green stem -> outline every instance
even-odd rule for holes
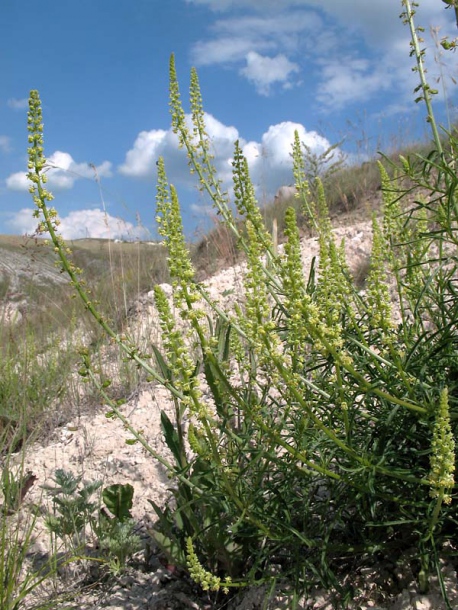
[[[437,524],[439,517],[445,494],[445,489],[442,487],[439,491],[432,515],[431,516],[429,524],[428,533],[425,539],[426,541],[432,538],[436,524]]]
[[[426,79],[426,72],[423,61],[423,52],[420,48],[420,42],[414,22],[414,13],[410,0],[402,0],[402,3],[405,7],[406,20],[408,23],[411,35],[412,49],[415,58],[420,79],[420,85],[423,92],[423,99],[425,103],[427,111],[427,121],[430,125],[437,150],[442,157],[443,151],[441,142],[433,111],[431,97],[431,89]]]

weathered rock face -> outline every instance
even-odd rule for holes
[[[25,306],[24,302],[17,303],[15,302],[10,302],[0,307],[0,324],[2,323],[10,325],[14,325],[20,323],[23,317],[23,315],[20,308]]]
[[[8,292],[21,292],[21,287],[23,282],[31,282],[46,287],[50,285],[63,284],[69,283],[67,277],[61,273],[59,268],[55,263],[55,258],[53,252],[50,248],[26,247],[26,238],[19,238],[18,243],[11,247],[6,248],[0,246],[0,281],[4,282],[8,282]]]
[[[15,325],[21,322],[26,311],[34,305],[31,298],[26,296],[31,285],[39,287],[43,290],[52,291],[55,286],[68,284],[68,279],[56,265],[53,251],[42,244],[37,245],[31,238],[13,236],[9,242],[7,236],[2,236],[2,242],[0,246],[0,324]]]

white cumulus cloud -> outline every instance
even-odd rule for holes
[[[155,165],[160,156],[167,157],[170,162],[170,157],[175,157],[179,151],[178,143],[178,139],[172,130],[164,131],[166,130],[141,131],[133,144],[133,148],[128,151],[124,163],[118,167],[118,171],[122,174],[130,177],[139,178],[151,178],[155,173]]]
[[[239,72],[255,85],[257,92],[262,95],[269,95],[271,91],[271,86],[275,83],[283,83],[284,86],[288,86],[290,75],[301,71],[298,65],[290,61],[282,54],[272,58],[261,55],[252,50],[246,57],[247,64],[245,68],[241,69]]]
[[[260,142],[248,142],[242,148],[249,165],[251,178],[259,195],[264,194],[267,200],[272,199],[279,186],[293,183],[291,151],[294,138],[294,131],[298,131],[300,141],[307,145],[313,154],[319,155],[329,148],[331,144],[328,140],[314,131],[307,131],[302,124],[289,121],[286,121],[272,126],[264,133]]]
[[[67,216],[60,217],[59,231],[64,239],[69,240],[84,238],[136,239],[144,239],[148,238],[147,232],[141,227],[136,226],[119,218],[114,217],[99,209],[84,209],[69,212]],[[37,221],[33,216],[33,209],[25,208],[10,217],[6,224],[16,233],[33,235],[37,228]]]
[[[28,181],[26,172],[17,172],[10,175],[6,180],[6,185],[8,189],[16,191],[27,191],[30,185],[29,181]]]
[[[207,112],[205,118],[206,128],[211,144],[212,161],[217,170],[218,178],[222,180],[224,188],[230,190],[232,174],[232,160],[234,152],[234,143],[238,140],[243,153],[247,159],[252,181],[259,196],[263,195],[268,199],[272,199],[279,186],[293,182],[291,153],[295,129],[299,134],[300,140],[318,155],[331,146],[328,140],[314,131],[307,131],[303,124],[286,121],[269,127],[258,142],[245,140],[236,127],[225,125]],[[190,176],[185,153],[178,148],[178,140],[171,130],[153,130],[149,132],[144,131],[140,133],[135,141],[132,149],[127,152],[125,163],[118,168],[122,174],[139,179],[155,179],[157,169],[156,163],[160,155],[164,158],[167,177],[174,184],[194,189],[197,183],[194,176]]]
[[[132,148],[126,154],[125,162],[119,166],[118,171],[124,175],[136,178],[154,179],[156,175],[156,164],[159,157],[163,157],[168,178],[172,183],[177,182],[190,185],[195,183],[190,175],[185,152],[180,149],[177,136],[170,130],[153,130],[140,132],[135,141]],[[233,152],[233,144],[239,137],[237,129],[223,124],[210,114],[205,113],[206,131],[212,143],[212,153],[214,157],[213,161],[223,180],[227,178],[230,173],[229,159]],[[188,114],[186,119],[189,125],[192,118]]]
[[[77,163],[68,152],[56,151],[47,158],[46,172],[48,179],[48,186],[50,190],[67,190],[73,188],[75,181],[82,178],[93,178],[97,175],[99,177],[110,177],[112,174],[111,169],[112,163],[105,161],[97,166],[86,163]],[[27,172],[17,172],[10,175],[6,180],[6,185],[8,189],[16,191],[27,191],[30,185],[27,176]]]

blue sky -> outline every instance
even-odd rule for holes
[[[28,92],[38,88],[42,100],[45,130],[45,153],[50,163],[49,186],[62,221],[62,233],[67,240],[82,237],[156,237],[155,216],[156,160],[163,155],[169,179],[178,188],[187,235],[193,239],[210,224],[208,201],[200,194],[187,170],[186,159],[170,129],[168,105],[168,69],[170,53],[175,53],[178,75],[186,112],[190,67],[198,70],[215,161],[223,180],[229,185],[234,140],[239,139],[249,163],[259,202],[270,201],[280,185],[292,183],[290,152],[294,129],[298,129],[302,140],[318,153],[337,141],[350,159],[364,160],[368,154],[426,135],[423,109],[412,102],[416,78],[409,55],[409,32],[399,19],[401,0],[96,0],[1,0],[0,19],[0,233],[33,233],[36,223],[25,176],[27,140],[26,120]],[[439,28],[438,37],[457,33],[453,15],[440,0],[420,0],[418,23],[424,26],[430,81],[442,77],[435,102],[439,119],[447,123],[442,87],[446,87],[449,108],[456,97],[451,77],[457,77],[456,55],[448,54],[439,57],[429,27]],[[98,184],[91,164],[97,167]]]

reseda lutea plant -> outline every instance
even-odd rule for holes
[[[286,212],[286,242],[280,255],[264,226],[245,158],[236,142],[233,159],[233,202],[223,190],[213,165],[197,73],[191,71],[191,128],[182,105],[173,56],[170,63],[171,124],[188,156],[190,168],[227,227],[234,232],[247,263],[241,296],[232,307],[215,303],[196,279],[184,236],[177,190],[169,184],[163,159],[158,162],[157,221],[167,250],[173,291],[172,304],[159,286],[153,288],[163,339],[150,358],[114,332],[97,311],[74,272],[56,228],[56,214],[46,206],[50,196],[42,187],[44,163],[38,93],[32,91],[29,118],[31,128],[30,175],[43,229],[49,232],[58,255],[90,312],[136,366],[143,366],[150,377],[170,390],[176,408],[173,420],[162,412],[162,430],[174,460],[169,461],[155,453],[138,431],[128,428],[151,455],[163,463],[176,484],[171,492],[175,501],[164,507],[153,505],[159,519],[152,535],[172,563],[183,566],[203,588],[219,591],[280,578],[271,565],[281,566],[281,584],[298,592],[316,584],[335,589],[338,599],[344,600],[348,593],[339,582],[339,572],[361,566],[375,551],[395,562],[406,549],[417,548],[420,568],[419,586],[426,591],[429,571],[438,566],[437,553],[447,544],[454,546],[452,533],[457,517],[454,482],[458,384],[456,322],[457,316],[455,210],[456,177],[450,170],[452,160],[443,149],[423,160],[420,174],[414,172],[412,161],[403,158],[395,179],[382,164],[383,201],[382,218],[374,218],[373,248],[365,293],[355,287],[346,263],[344,244],[335,243],[323,188],[319,180],[314,184],[312,201],[298,134],[293,145],[293,172],[303,209],[319,240],[319,262],[306,279],[301,260],[299,233],[293,208]],[[431,195],[411,204],[404,203],[404,174]],[[130,426],[116,404],[108,400],[85,351],[82,373],[97,383],[112,412]],[[387,278],[395,277],[396,303],[392,305]],[[456,151],[456,142],[451,139],[447,150]]]

